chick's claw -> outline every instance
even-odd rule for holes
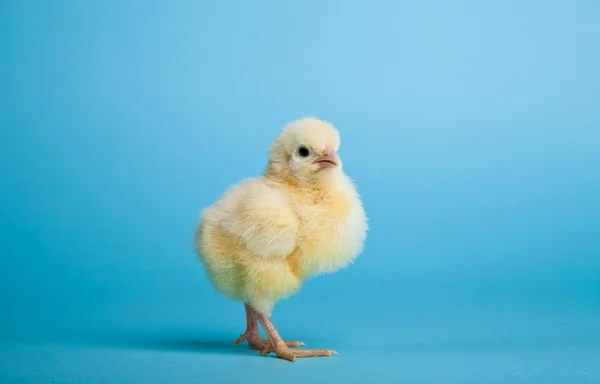
[[[305,348],[306,346],[306,344],[300,341],[284,341],[285,344],[289,347],[298,349],[304,346]],[[268,339],[266,340],[265,340],[268,344],[269,346],[270,344],[270,343]]]

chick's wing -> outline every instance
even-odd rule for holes
[[[285,201],[280,191],[257,180],[253,180],[243,184],[231,195],[227,206],[228,214],[224,215],[221,224],[223,229],[241,240],[245,245],[247,249],[257,255],[269,257],[278,257],[285,258],[295,249],[299,223],[297,217]]]

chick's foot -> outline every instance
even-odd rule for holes
[[[275,328],[269,317],[256,313],[256,317],[269,336],[269,345],[262,349],[260,353],[264,356],[273,352],[278,357],[295,363],[296,358],[319,357],[326,357],[339,354],[332,350],[311,350],[291,349],[287,343],[283,340]]]
[[[260,350],[264,349],[267,344],[264,340],[260,338],[259,334],[258,329],[247,329],[245,333],[235,340],[234,344],[241,344],[242,342],[247,341],[251,348],[254,349]]]
[[[257,320],[253,310],[252,310],[248,304],[245,304],[246,312],[247,327],[245,333],[235,340],[234,344],[240,344],[245,341],[247,341],[251,348],[262,351],[271,347],[270,339],[262,339],[259,332]],[[306,345],[302,342],[298,341],[284,341],[284,343],[287,347],[298,348]]]
[[[261,355],[265,356],[270,353],[274,352],[277,357],[293,362],[294,362],[296,358],[319,357],[327,357],[339,354],[332,350],[312,350],[292,349],[283,343],[274,348],[271,343],[268,347],[261,350]]]

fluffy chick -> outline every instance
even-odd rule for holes
[[[204,266],[210,281],[219,292],[229,299],[241,301],[245,304],[247,325],[246,331],[236,342],[248,341],[251,347],[260,350],[263,355],[273,352],[279,357],[294,362],[296,357],[329,356],[336,352],[329,350],[306,350],[298,349],[302,343],[295,341],[283,341],[273,325],[270,318],[274,305],[280,300],[297,292],[305,279],[321,274],[334,272],[346,266],[361,252],[367,233],[367,220],[360,198],[351,181],[342,170],[342,163],[337,153],[340,143],[339,133],[333,125],[315,118],[304,118],[288,124],[271,145],[268,166],[261,177],[245,180],[227,191],[215,204],[203,210],[195,235],[196,252]],[[260,338],[257,321],[261,324],[268,336],[266,340]]]

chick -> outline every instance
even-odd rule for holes
[[[292,361],[299,357],[331,356],[336,351],[299,349],[303,343],[297,341],[284,341],[275,328],[270,318],[274,306],[278,301],[296,293],[306,279],[321,274],[334,272],[348,265],[362,250],[367,234],[367,220],[360,198],[351,181],[342,170],[342,163],[337,153],[340,143],[339,132],[329,123],[312,117],[298,120],[286,125],[270,147],[268,164],[262,176],[246,180],[231,188],[213,205],[203,210],[194,238],[196,253],[204,266],[209,280],[223,296],[244,303],[246,312],[246,331],[235,343],[247,341],[251,348],[260,350],[263,356],[273,352],[277,357]],[[258,323],[263,327],[269,339],[260,339]]]

